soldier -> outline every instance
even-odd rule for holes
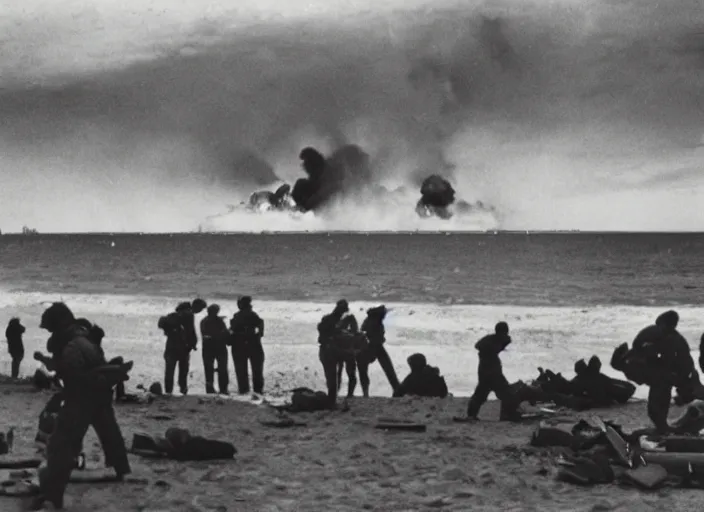
[[[230,342],[230,334],[222,317],[218,316],[220,309],[219,305],[215,304],[211,304],[207,309],[207,316],[201,320],[200,326],[202,342],[202,353],[206,386],[206,393],[211,394],[215,393],[214,382],[214,364],[217,362],[219,393],[224,394],[228,394],[229,377],[228,372],[228,355],[227,346]]]
[[[252,386],[254,393],[262,394],[264,385],[264,368],[265,356],[262,341],[264,334],[264,322],[257,313],[253,311],[251,296],[243,296],[237,302],[239,311],[234,314],[230,322],[231,332],[231,349],[235,370],[239,394],[245,394],[249,392],[249,381],[248,368],[251,363],[252,375]]]
[[[97,346],[88,339],[88,332],[77,323],[71,310],[64,303],[54,303],[43,313],[40,327],[52,333],[47,345],[53,358],[44,358],[41,353],[36,353],[35,357],[57,372],[63,383],[63,405],[58,412],[55,426],[46,449],[47,465],[39,471],[39,485],[41,494],[34,502],[35,509],[40,509],[45,501],[51,502],[55,508],[62,508],[65,490],[77,458],[80,453],[85,435],[90,425],[94,425],[103,445],[107,465],[112,466],[119,480],[131,472],[122,435],[114,415],[111,396],[115,375],[100,372],[105,366],[105,361]]]

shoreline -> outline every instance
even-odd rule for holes
[[[0,295],[28,296],[35,295],[65,297],[107,297],[140,298],[146,301],[155,301],[169,299],[180,301],[200,297],[213,302],[233,302],[243,295],[253,295],[253,299],[259,302],[275,304],[308,304],[323,307],[332,307],[337,300],[344,297],[350,302],[372,305],[384,304],[390,307],[412,306],[433,307],[444,309],[480,309],[510,308],[514,310],[534,310],[557,311],[561,310],[592,311],[614,308],[638,310],[650,310],[657,311],[674,308],[691,311],[704,308],[704,304],[691,303],[663,302],[660,306],[649,303],[634,303],[565,304],[512,302],[475,302],[449,297],[443,300],[435,300],[431,297],[424,298],[406,297],[399,301],[398,294],[381,294],[377,296],[370,294],[341,293],[324,295],[319,293],[294,296],[251,292],[233,293],[216,292],[208,294],[179,293],[173,290],[165,290],[160,293],[135,287],[132,291],[126,288],[118,289],[109,289],[81,290],[75,289],[57,290],[55,286],[44,289],[26,289],[5,280],[6,289],[0,288]]]

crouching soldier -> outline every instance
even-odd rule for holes
[[[426,358],[423,354],[417,353],[410,356],[407,360],[410,369],[410,373],[396,389],[393,395],[394,397],[415,396],[445,398],[448,394],[448,389],[444,377],[441,376],[439,369],[428,364]]]

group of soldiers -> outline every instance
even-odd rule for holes
[[[448,395],[446,384],[438,369],[428,364],[423,354],[413,354],[408,359],[410,373],[403,381],[399,382],[393,363],[384,345],[386,341],[384,321],[389,310],[384,304],[366,310],[366,317],[360,327],[354,315],[350,314],[349,302],[342,298],[336,304],[333,310],[322,318],[318,325],[319,359],[322,365],[325,378],[330,409],[335,408],[342,381],[342,371],[346,372],[348,379],[347,397],[353,397],[356,388],[358,372],[363,395],[368,398],[370,382],[368,371],[371,364],[378,361],[393,391],[393,397],[408,395],[435,397],[444,397]]]
[[[198,349],[198,337],[196,333],[195,316],[207,309],[207,313],[200,323],[200,330],[202,341],[202,356],[205,378],[206,394],[229,394],[228,347],[230,347],[239,393],[244,394],[249,393],[249,366],[252,371],[252,388],[254,393],[261,394],[264,388],[264,367],[265,357],[262,341],[264,334],[264,322],[253,309],[251,296],[243,296],[237,302],[238,312],[232,316],[228,330],[223,317],[219,316],[220,306],[216,304],[207,305],[200,297],[190,302],[181,302],[173,312],[159,319],[158,326],[166,335],[166,345],[164,353],[165,365],[164,391],[168,394],[173,393],[175,371],[178,367],[178,385],[182,394],[188,394],[188,375],[190,364],[190,353]],[[218,378],[218,389],[216,392],[214,379],[216,371]]]
[[[112,398],[114,389],[126,381],[132,364],[118,357],[107,362],[101,343],[105,334],[100,327],[83,318],[77,318],[64,303],[54,303],[42,314],[40,327],[50,333],[47,343],[48,356],[36,351],[33,357],[55,373],[61,384],[60,396],[62,403],[46,448],[47,465],[39,470],[40,495],[36,502],[38,507],[48,500],[57,508],[62,508],[65,489],[89,427],[93,426],[103,447],[106,465],[113,468],[119,480],[131,472],[124,440],[115,417]],[[159,324],[166,334],[166,391],[173,387],[173,373],[178,366],[180,390],[186,394],[190,351],[196,350],[195,315],[207,308],[207,314],[200,323],[206,372],[206,392],[214,392],[214,364],[218,366],[220,392],[227,392],[227,345],[231,347],[241,393],[248,391],[247,365],[252,364],[254,392],[262,393],[264,384],[263,373],[264,353],[261,342],[265,322],[253,311],[251,297],[242,297],[228,330],[216,304],[207,307],[201,299],[179,305],[174,312],[160,319]],[[318,324],[319,358],[324,370],[330,407],[334,408],[340,387],[342,369],[346,368],[349,380],[348,397],[354,394],[358,371],[364,397],[369,395],[368,366],[378,359],[394,391],[393,395],[447,396],[447,387],[437,368],[428,365],[423,354],[415,354],[407,359],[412,372],[400,383],[385,347],[384,320],[389,310],[384,305],[368,309],[361,327],[349,312],[349,304],[343,298]],[[677,330],[679,315],[674,311],[667,311],[658,317],[655,323],[639,332],[630,348],[621,346],[615,351],[611,366],[621,371],[632,381],[649,386],[648,414],[659,432],[669,431],[667,420],[673,387],[682,396],[704,399],[704,388],[701,384],[686,340]],[[498,322],[493,332],[474,345],[479,354],[478,383],[467,409],[467,420],[476,420],[479,410],[492,391],[502,401],[501,420],[517,420],[520,397],[514,394],[502,370],[500,354],[512,342],[506,322]]]
[[[229,377],[228,373],[229,347],[234,365],[239,394],[250,393],[249,368],[252,374],[252,390],[256,395],[264,392],[264,370],[265,354],[262,342],[264,334],[264,321],[253,309],[251,296],[243,296],[237,302],[238,312],[233,315],[228,328],[217,304],[208,305],[201,298],[179,304],[174,311],[159,319],[158,326],[166,335],[164,392],[172,394],[174,386],[174,374],[178,368],[178,385],[182,394],[188,394],[188,376],[191,352],[198,349],[195,316],[206,309],[207,313],[200,323],[206,393],[228,394]],[[348,301],[339,300],[332,312],[324,316],[318,325],[320,350],[319,358],[322,365],[331,406],[335,405],[342,381],[343,371],[347,373],[348,383],[347,396],[353,396],[359,381],[364,397],[369,396],[370,381],[368,372],[370,364],[378,361],[386,376],[395,396],[410,394],[428,396],[447,396],[447,388],[437,369],[428,365],[423,354],[415,354],[408,359],[412,374],[403,382],[399,382],[394,366],[386,349],[384,320],[389,310],[385,305],[370,308],[360,327],[354,315],[350,314]],[[218,377],[218,389],[215,388],[215,373]]]

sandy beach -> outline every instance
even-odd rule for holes
[[[276,417],[272,408],[239,401],[191,396],[158,399],[149,405],[116,405],[118,419],[129,447],[134,432],[162,435],[169,426],[187,427],[193,434],[232,442],[238,450],[234,460],[221,462],[182,462],[144,459],[130,454],[134,477],[125,483],[91,484],[71,484],[67,491],[67,509],[72,512],[101,510],[108,511],[352,511],[365,510],[389,512],[434,509],[465,511],[501,510],[508,511],[566,511],[695,510],[701,499],[699,491],[667,489],[651,493],[621,488],[614,484],[583,488],[554,480],[555,464],[548,450],[529,447],[529,438],[537,423],[511,424],[498,422],[497,402],[489,402],[481,412],[482,421],[474,424],[456,424],[451,416],[464,414],[467,399],[355,398],[349,401],[349,411],[295,414],[295,419],[307,425],[289,428],[264,427],[258,422]],[[4,412],[3,428],[17,427],[14,453],[33,453],[38,415],[50,394],[31,390],[28,386],[0,385]],[[626,430],[645,426],[645,404],[638,401],[617,409],[589,411],[622,424]],[[393,432],[373,428],[380,417],[415,420],[427,424],[427,432]],[[88,468],[102,467],[101,450],[92,429],[85,442]],[[18,498],[0,498],[3,511],[21,510]],[[680,408],[672,408],[671,418],[681,413]]]
[[[46,333],[37,327],[41,312],[54,300],[65,300],[75,313],[101,325],[108,334],[103,344],[108,357],[121,355],[136,361],[127,390],[162,379],[164,336],[157,328],[157,318],[196,294],[221,305],[224,316],[233,314],[237,294],[258,290],[259,276],[266,277],[256,308],[266,322],[265,399],[275,401],[289,396],[286,391],[301,385],[322,390],[325,384],[317,357],[316,324],[340,294],[348,294],[359,320],[366,309],[383,302],[395,309],[387,319],[387,346],[400,377],[407,375],[406,357],[420,351],[441,370],[454,397],[445,400],[381,398],[391,393],[378,364],[371,367],[372,399],[352,398],[349,412],[324,412],[295,415],[306,426],[286,429],[264,427],[258,422],[275,417],[273,410],[251,402],[196,396],[204,391],[201,352],[193,353],[190,375],[192,396],[159,399],[149,405],[116,405],[117,417],[129,447],[136,432],[162,436],[169,427],[184,427],[196,435],[231,442],[239,449],[234,461],[202,463],[146,460],[132,455],[133,481],[117,484],[71,484],[67,491],[67,511],[344,511],[351,510],[410,511],[432,509],[476,511],[698,510],[700,492],[670,488],[650,493],[608,485],[584,488],[555,481],[555,455],[528,446],[536,421],[522,425],[499,423],[497,403],[486,404],[478,424],[455,424],[451,417],[463,414],[476,381],[477,354],[472,345],[500,319],[510,322],[514,342],[502,358],[509,380],[536,378],[538,366],[548,367],[572,377],[575,360],[599,354],[606,373],[623,378],[607,365],[614,347],[628,340],[669,306],[681,313],[681,330],[693,349],[701,333],[702,308],[691,296],[697,289],[666,287],[666,282],[688,283],[700,268],[687,239],[682,240],[675,253],[690,256],[663,273],[646,272],[637,284],[626,270],[630,253],[614,238],[595,256],[582,250],[584,246],[599,247],[598,238],[571,238],[543,244],[497,237],[498,243],[514,244],[516,253],[533,254],[520,268],[505,264],[507,280],[485,301],[482,286],[489,290],[489,263],[468,265],[459,240],[444,265],[426,280],[428,251],[415,251],[403,265],[384,255],[397,253],[398,243],[394,238],[369,241],[355,252],[328,242],[318,260],[292,272],[288,254],[271,250],[271,240],[255,239],[257,254],[270,252],[278,257],[270,260],[246,256],[251,246],[218,238],[194,238],[190,243],[202,252],[190,254],[194,261],[150,256],[172,254],[163,238],[134,241],[120,256],[108,261],[92,239],[46,241],[40,236],[35,243],[21,241],[3,261],[7,283],[0,287],[0,312],[5,320],[18,315],[27,327],[21,375],[31,375],[36,367],[30,353],[45,349]],[[50,394],[15,385],[0,384],[3,412],[0,432],[16,426],[15,453],[33,454],[38,417]],[[575,420],[595,413],[621,424],[626,431],[648,425],[645,403],[635,402],[624,407],[572,415]],[[388,432],[374,428],[379,417],[416,420],[427,424],[427,432]],[[645,263],[660,261],[662,249],[674,242],[647,238],[640,241],[643,256],[638,268],[653,270]],[[557,275],[532,264],[557,251],[565,262],[580,253],[570,272]],[[80,242],[101,266],[50,265],[46,262],[74,261],[70,254]],[[351,252],[346,264],[324,279],[310,268]],[[102,468],[101,450],[91,429],[85,443],[89,467]],[[381,288],[370,291],[359,278],[370,258],[390,264],[365,271]],[[596,282],[591,268],[602,268],[626,300]],[[452,278],[458,282],[449,302],[432,293]],[[0,498],[0,511],[21,510],[18,498]],[[234,285],[229,279],[234,255],[244,269]],[[311,296],[291,300],[287,292],[297,286]],[[0,374],[9,372],[9,356],[0,350]],[[127,258],[131,250],[142,246],[145,261]],[[300,250],[317,248],[315,239],[305,239]],[[477,304],[462,302],[461,297],[483,299]],[[650,303],[647,292],[665,297]],[[222,248],[195,244],[220,241]],[[635,398],[645,397],[646,388],[639,387]],[[677,417],[682,411],[674,406],[669,417]],[[473,270],[471,274],[455,273],[456,268]],[[202,266],[191,265],[202,254]],[[280,281],[280,289],[265,284]],[[547,307],[544,298],[559,304]],[[561,276],[572,275],[567,285]]]

